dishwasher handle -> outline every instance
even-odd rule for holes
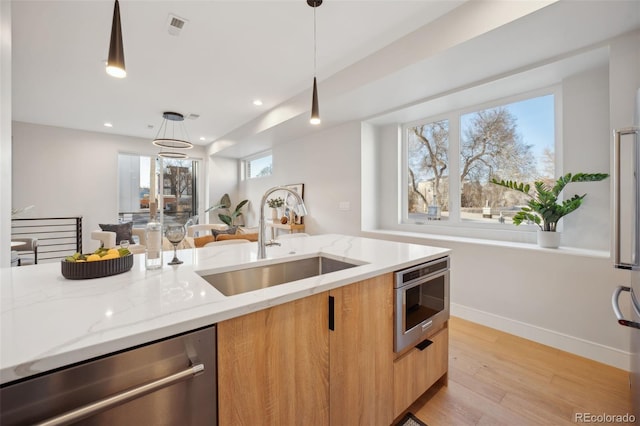
[[[53,426],[69,424],[99,413],[132,400],[182,381],[192,378],[204,371],[204,364],[196,364],[182,371],[130,389],[91,403],[36,424],[36,426]]]
[[[631,292],[631,288],[626,286],[618,286],[614,291],[612,297],[612,306],[615,314],[620,325],[636,328],[640,329],[640,323],[633,321],[625,319],[620,309],[619,304],[619,297],[622,292],[625,291],[629,292],[633,295]]]

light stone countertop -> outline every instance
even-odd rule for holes
[[[448,249],[341,235],[319,235],[302,238],[282,239],[280,247],[267,247],[267,259],[257,261],[257,243],[218,246],[178,251],[178,257],[185,262],[178,266],[168,266],[167,262],[173,257],[173,252],[165,252],[162,270],[146,271],[144,267],[144,255],[135,255],[133,268],[128,272],[108,277],[88,280],[67,280],[61,274],[59,262],[19,267],[0,268],[0,383],[5,383],[184,332],[386,273],[447,255]],[[223,295],[199,276],[197,272],[215,273],[319,255],[324,254],[339,260],[354,261],[361,266],[228,297]]]

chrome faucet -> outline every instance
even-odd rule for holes
[[[300,195],[296,192],[286,187],[279,186],[268,189],[263,195],[260,206],[260,213],[258,237],[258,259],[262,259],[266,258],[266,245],[280,245],[272,241],[268,243],[265,242],[265,220],[264,207],[268,196],[277,191],[284,191],[289,193],[295,197],[297,203],[294,208],[293,206],[295,214],[301,217],[306,215],[307,213],[306,207]]]

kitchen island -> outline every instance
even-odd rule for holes
[[[282,240],[282,247],[267,247],[267,259],[257,260],[257,243],[184,250],[177,252],[184,264],[177,266],[166,265],[174,253],[165,253],[162,270],[145,271],[143,255],[136,255],[132,270],[118,275],[90,280],[68,280],[62,277],[59,263],[2,269],[0,320],[1,324],[0,371],[3,384],[118,351],[213,324],[240,317],[355,283],[369,280],[394,271],[447,255],[447,249],[340,235],[322,235],[310,237]],[[227,297],[203,279],[203,275],[305,258],[319,254],[357,264],[356,267]]]

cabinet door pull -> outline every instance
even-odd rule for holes
[[[329,296],[329,302],[328,307],[329,311],[328,313],[329,325],[329,329],[333,331],[334,329],[335,331],[334,325],[335,327],[334,320],[334,298],[333,296]]]
[[[427,339],[425,339],[425,340],[415,346],[415,348],[419,349],[421,352],[434,342]]]

